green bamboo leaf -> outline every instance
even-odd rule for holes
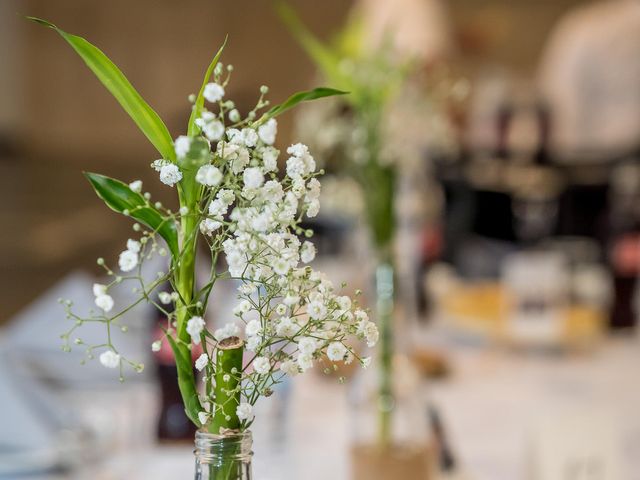
[[[174,259],[178,258],[180,254],[177,229],[174,221],[165,217],[157,210],[146,203],[142,195],[131,190],[128,185],[120,181],[100,174],[85,172],[85,176],[89,181],[97,194],[109,208],[120,213],[128,212],[128,216],[139,221],[160,234],[167,244]]]
[[[173,351],[177,369],[179,387],[185,408],[185,412],[187,416],[196,426],[200,427],[201,424],[198,418],[198,413],[203,410],[197,393],[191,357],[191,352],[186,344],[178,343],[171,335],[167,335],[166,337]]]
[[[84,61],[102,83],[116,99],[144,134],[155,147],[164,159],[175,161],[175,155],[172,138],[167,128],[158,115],[144,100],[114,63],[100,50],[83,38],[63,31],[48,21],[33,17],[25,17],[30,20],[54,30],[65,39]]]
[[[199,117],[202,111],[204,103],[204,98],[203,96],[205,88],[213,72],[226,45],[228,39],[228,35],[212,60],[205,74],[202,85],[195,102],[188,124],[188,135],[193,137],[196,133],[197,126],[195,124],[195,120]]]
[[[331,88],[323,87],[319,87],[312,90],[298,92],[292,95],[284,102],[273,107],[263,115],[256,123],[256,125],[260,125],[268,120],[277,116],[294,107],[301,102],[309,101],[325,97],[339,95],[344,95],[350,92],[341,91]]]

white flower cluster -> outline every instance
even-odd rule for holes
[[[166,209],[158,202],[151,204],[149,192],[142,194],[142,182],[136,179],[128,187],[145,203],[122,212],[141,221],[136,208],[152,209],[178,231],[180,250],[172,249],[168,272],[159,272],[153,283],[141,278],[142,263],[153,253],[167,254],[166,248],[157,246],[156,236],[165,236],[157,229],[146,230],[136,223],[133,230],[141,233],[141,239],[128,239],[126,249],[118,255],[119,271],[132,274],[116,275],[100,258],[98,262],[114,280],[108,285],[94,284],[95,305],[102,311],[97,318],[110,329],[131,306],[109,317],[115,301],[107,292],[112,284],[128,281],[135,282],[134,292],[140,297],[132,306],[144,300],[149,301],[168,318],[163,332],[173,347],[201,348],[203,352],[195,362],[195,368],[203,374],[207,392],[200,402],[204,409],[197,416],[202,425],[216,415],[215,383],[216,373],[215,353],[219,342],[238,336],[249,355],[241,371],[235,373],[241,399],[236,414],[246,427],[252,421],[254,403],[285,375],[295,375],[309,370],[319,361],[352,363],[355,359],[365,366],[369,363],[350,342],[355,337],[372,347],[378,339],[378,331],[365,312],[348,296],[340,295],[329,280],[310,266],[316,255],[316,249],[310,239],[312,232],[301,227],[304,217],[315,217],[319,212],[320,185],[316,163],[307,146],[297,143],[287,148],[284,172],[279,171],[278,159],[280,152],[275,146],[278,125],[274,118],[258,117],[256,112],[269,104],[263,98],[269,89],[263,86],[257,106],[243,118],[232,102],[224,99],[226,82],[221,80],[219,64],[212,82],[204,87],[204,98],[217,106],[217,113],[202,107],[195,122],[197,133],[191,136],[180,136],[174,141],[175,161],[160,159],[152,163],[162,182],[170,187],[179,184],[181,197],[187,192],[191,201],[183,203],[177,213]],[[177,268],[182,268],[189,242],[185,222],[191,239],[200,233],[211,250],[212,265],[210,281],[199,290],[159,291],[169,281],[176,287]],[[238,303],[232,312],[238,319],[210,332],[205,320],[209,294],[216,281],[227,278],[238,282]],[[130,365],[139,372],[144,367],[120,356],[109,336],[108,343],[86,347],[91,359],[94,347],[103,350],[98,360],[109,369]],[[65,302],[68,317],[76,323],[63,337],[68,345],[69,335],[86,320],[74,314],[70,302]],[[223,272],[215,265],[219,254],[223,254],[226,266]],[[156,339],[151,347],[154,352],[162,350],[163,340]]]
[[[93,291],[95,298],[95,304],[106,313],[110,312],[114,305],[114,301],[112,297],[107,293],[107,286],[105,285],[97,283],[93,285]]]
[[[216,342],[232,337],[244,338],[246,349],[254,354],[243,376],[243,401],[236,412],[241,420],[250,419],[252,406],[258,396],[266,391],[284,375],[293,375],[310,370],[318,359],[349,363],[357,358],[366,367],[368,359],[359,357],[348,338],[356,336],[372,347],[378,339],[377,327],[368,318],[368,314],[347,296],[337,295],[331,282],[307,265],[315,259],[316,249],[311,241],[299,239],[299,235],[308,233],[298,226],[304,216],[313,217],[319,213],[320,183],[317,178],[316,162],[305,145],[298,143],[288,148],[284,175],[278,176],[278,151],[274,146],[278,124],[274,118],[256,126],[248,119],[240,126],[237,110],[233,109],[227,114],[235,126],[224,129],[224,107],[218,115],[205,110],[196,122],[207,141],[214,142],[205,163],[199,167],[195,179],[205,189],[200,228],[213,250],[223,248],[230,278],[240,279],[239,302],[233,312],[240,319],[212,332]],[[194,344],[201,344],[206,325],[201,315],[188,319],[187,330]],[[202,372],[211,360],[203,353],[194,364]],[[180,138],[175,142],[178,156],[187,151],[187,141]],[[223,91],[212,87],[217,102],[221,102]],[[205,381],[214,382],[213,369],[207,369]],[[215,398],[205,398],[202,404],[215,405]],[[210,418],[212,411],[203,411],[201,420]]]
[[[139,261],[139,255],[141,248],[141,243],[135,240],[129,239],[127,242],[127,249],[120,253],[119,257],[118,262],[120,269],[124,272],[130,272],[138,265]]]

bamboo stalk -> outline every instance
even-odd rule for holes
[[[216,406],[214,416],[209,428],[211,433],[221,433],[221,429],[239,430],[240,426],[240,421],[237,415],[236,410],[240,403],[240,390],[239,386],[242,369],[242,363],[244,347],[244,343],[239,337],[230,337],[219,342],[217,346],[216,357],[215,384],[214,390]]]

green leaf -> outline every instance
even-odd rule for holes
[[[155,147],[164,159],[175,161],[175,155],[172,138],[167,128],[158,115],[144,100],[118,68],[102,51],[81,37],[67,33],[47,21],[34,17],[25,17],[30,20],[54,30],[65,39],[84,61],[102,83],[116,99],[144,134]]]
[[[195,121],[200,115],[202,111],[204,103],[204,98],[203,96],[205,88],[213,72],[226,45],[228,37],[228,35],[212,60],[205,74],[202,85],[195,102],[194,107],[190,116],[188,124],[188,135],[193,136],[197,133],[196,128]]]
[[[298,104],[305,101],[309,101],[325,97],[339,95],[344,95],[350,92],[342,91],[325,87],[319,87],[312,90],[299,92],[292,95],[284,102],[273,107],[262,116],[256,123],[256,125],[262,124],[268,120],[277,116],[292,108]]]
[[[198,397],[191,358],[191,352],[186,344],[178,343],[171,335],[167,335],[166,337],[173,351],[177,369],[179,387],[185,408],[185,412],[187,416],[196,426],[200,427],[201,424],[198,418],[198,413],[203,410]]]
[[[283,22],[324,75],[331,83],[341,88],[351,89],[349,79],[345,76],[341,70],[340,65],[342,58],[339,54],[321,42],[304,24],[294,10],[284,2],[278,2],[276,5],[277,12]]]
[[[120,181],[100,174],[85,172],[85,176],[89,181],[97,194],[112,210],[121,213],[128,211],[128,216],[137,220],[153,230],[158,232],[166,242],[174,259],[178,258],[180,254],[177,229],[174,221],[165,217],[157,210],[146,203],[144,197],[140,194],[131,190],[128,185]]]

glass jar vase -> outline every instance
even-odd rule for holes
[[[195,480],[251,480],[252,476],[251,467],[252,453],[252,435],[250,431],[221,435],[214,434],[198,430],[195,437],[195,448],[194,452],[196,459]]]

